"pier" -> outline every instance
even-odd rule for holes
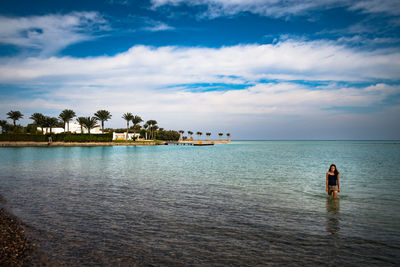
[[[181,145],[198,146],[208,146],[216,144],[226,144],[230,143],[230,140],[225,140],[207,141],[209,140],[203,141],[198,140],[196,141],[170,141],[166,143],[169,145]]]

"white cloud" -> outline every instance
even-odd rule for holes
[[[142,28],[142,29],[146,31],[156,32],[159,31],[165,31],[174,30],[175,28],[163,22],[150,19],[146,18],[148,19],[145,19],[145,23],[148,25]]]
[[[400,54],[392,50],[361,51],[336,45],[328,41],[298,41],[290,39],[272,45],[241,45],[217,48],[198,48],[134,46],[126,52],[112,56],[80,58],[63,57],[2,59],[0,63],[0,84],[32,88],[35,92],[30,98],[20,97],[13,98],[5,96],[0,102],[1,114],[16,109],[27,113],[51,111],[71,108],[81,115],[92,115],[96,110],[107,109],[113,113],[113,120],[107,124],[113,127],[124,127],[122,113],[131,112],[141,115],[145,119],[157,119],[162,127],[176,129],[180,128],[207,131],[241,132],[243,127],[259,127],[260,123],[282,130],[298,120],[304,122],[298,129],[307,124],[313,129],[323,126],[325,119],[333,120],[344,127],[354,125],[357,116],[347,111],[347,107],[366,108],[384,105],[385,99],[400,93],[400,86],[375,82],[381,80],[398,81],[400,76]],[[202,91],[201,83],[226,84],[226,91]],[[296,80],[314,81],[326,80],[326,86],[317,87],[300,83]],[[350,81],[358,81],[373,85],[356,88],[340,85]],[[248,85],[246,89],[237,90],[228,88],[230,84]],[[383,114],[394,122],[393,109]],[[362,129],[368,129],[367,118]],[[391,125],[395,134],[398,129]],[[270,80],[274,82],[266,82],[261,79]],[[368,117],[376,119],[375,115]]]
[[[37,111],[47,113],[43,110],[58,110],[54,117],[62,110],[70,107],[80,115],[90,116],[98,109],[107,109],[113,114],[113,118],[107,125],[113,127],[124,127],[125,123],[121,117],[124,112],[132,112],[141,116],[145,120],[156,119],[162,127],[176,129],[211,131],[215,134],[219,131],[234,133],[236,138],[280,138],[307,138],[307,132],[309,138],[329,138],[331,133],[339,133],[341,137],[346,138],[346,131],[357,124],[363,129],[371,129],[377,122],[378,115],[382,116],[379,120],[379,124],[396,130],[396,125],[391,123],[396,120],[394,115],[397,109],[371,114],[351,114],[346,111],[347,107],[367,108],[381,103],[389,97],[400,92],[400,87],[381,84],[359,88],[341,87],[333,84],[327,87],[316,88],[308,86],[285,82],[276,84],[260,84],[241,90],[199,92],[149,90],[145,88],[136,88],[137,90],[129,90],[117,87],[110,89],[79,86],[68,86],[48,92],[36,98],[27,100],[18,99],[11,103],[5,99],[0,102],[0,110],[4,113],[11,109],[20,109],[27,114]],[[376,132],[383,133],[388,130],[384,128]],[[304,131],[300,137],[296,131]],[[390,123],[384,123],[388,119]]]
[[[349,9],[356,10],[361,10],[362,12],[369,13],[380,13],[397,16],[400,15],[400,1],[392,0],[365,0],[363,1],[355,1],[350,5]]]
[[[399,1],[385,0],[369,0],[359,1],[355,0],[351,1],[337,0],[268,0],[152,0],[153,8],[157,8],[166,5],[171,5],[175,6],[183,4],[195,6],[202,5],[206,5],[208,8],[205,16],[213,18],[221,16],[234,15],[243,12],[248,12],[252,13],[276,18],[300,15],[304,15],[311,11],[318,10],[324,10],[336,7],[345,7],[354,10],[359,10],[366,13],[381,13],[391,15],[400,15],[400,5]]]
[[[111,5],[118,5],[127,6],[131,5],[131,1],[127,0],[108,0],[107,3]]]
[[[95,38],[92,33],[108,29],[106,21],[96,12],[74,12],[66,15],[53,15],[22,17],[8,17],[0,16],[0,43],[15,45],[24,48],[35,49],[43,55],[51,55],[72,44]]]
[[[128,15],[130,16],[128,16],[120,22],[122,22],[128,27],[130,32],[138,31],[152,31],[150,32],[167,31],[174,30],[175,28],[162,21],[156,20],[153,19],[147,16]]]
[[[400,53],[392,50],[363,51],[344,47],[328,41],[305,41],[287,40],[276,44],[260,45],[241,45],[218,48],[198,48],[164,47],[154,48],[146,46],[134,46],[126,52],[109,57],[78,58],[64,57],[17,59],[2,60],[0,67],[0,82],[5,83],[53,84],[57,83],[117,87],[139,87],[158,88],[183,84],[198,83],[255,83],[262,79],[295,80],[371,81],[378,79],[397,80],[400,76]]]
[[[172,30],[175,28],[170,26],[165,23],[159,22],[161,23],[158,23],[152,26],[145,27],[142,29],[149,31],[155,32],[158,31],[163,31]]]

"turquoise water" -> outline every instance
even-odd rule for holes
[[[73,265],[167,265],[245,265],[249,266],[274,264],[311,265],[337,265],[341,264],[360,265],[397,265],[400,261],[400,212],[398,196],[400,191],[398,168],[400,164],[400,141],[237,141],[230,144],[201,147],[186,146],[98,147],[0,148],[0,194],[8,201],[3,205],[30,226],[30,234],[37,239],[42,251],[48,254],[48,261]],[[331,163],[335,163],[341,174],[341,191],[337,200],[327,197],[325,190],[325,173]]]

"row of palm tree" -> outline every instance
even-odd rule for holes
[[[129,126],[129,122],[132,122],[134,131],[134,134],[136,134],[136,130],[140,124],[143,121],[141,117],[137,115],[133,115],[132,113],[124,113],[122,117],[127,123],[127,137],[129,132],[130,127]],[[156,132],[159,128],[156,120],[148,120],[142,127],[146,132],[145,131],[146,137],[144,138],[149,139],[153,139],[155,138],[155,134]],[[147,133],[149,133],[149,136],[147,136]]]
[[[201,137],[203,133],[199,131],[197,132],[196,133],[197,137],[198,135],[198,140],[200,140],[200,136]],[[211,133],[210,132],[206,132],[207,139],[208,141],[211,135]],[[181,140],[182,138],[182,137],[185,132],[184,130],[179,130],[179,132],[181,135]],[[190,137],[191,138],[194,133],[191,131],[187,131],[187,132]],[[219,140],[221,140],[221,139],[224,134],[222,133],[218,133],[219,137]],[[226,135],[229,141],[230,137],[230,133],[227,133]]]
[[[80,124],[81,128],[81,132],[83,132],[83,127],[85,127],[90,134],[90,130],[96,127],[97,121],[101,122],[102,133],[104,133],[104,122],[109,120],[112,116],[110,112],[106,110],[99,110],[95,113],[93,117],[77,117],[74,111],[70,109],[65,109],[60,113],[58,118],[52,117],[46,116],[41,113],[33,113],[30,117],[34,122],[37,125],[43,130],[45,128],[50,128],[50,133],[53,128],[57,126],[59,122],[59,118],[63,122],[64,128],[64,132],[69,132],[69,124],[72,119],[76,117],[76,121]],[[133,115],[132,113],[126,113],[121,117],[127,121],[127,134],[129,131],[129,122],[132,122],[134,131],[136,133],[137,126],[143,121],[141,117],[137,115]],[[152,139],[155,137],[155,132],[159,128],[156,120],[148,120],[143,126],[144,130],[149,131],[149,138]],[[13,120],[14,127],[16,126],[16,122],[24,116],[20,111],[11,111],[7,113],[8,118]],[[5,121],[1,121],[2,123],[8,123]]]
[[[45,128],[49,128],[51,133],[52,129],[59,124],[59,119],[63,122],[64,128],[64,132],[69,132],[69,122],[76,117],[76,120],[81,127],[81,131],[83,134],[83,127],[87,128],[88,133],[97,126],[97,122],[100,121],[101,125],[102,133],[104,133],[104,122],[109,120],[112,116],[110,112],[106,110],[99,110],[91,117],[77,117],[76,114],[72,109],[65,109],[59,114],[58,118],[46,116],[41,113],[33,113],[30,117],[34,122],[37,125],[43,130]],[[128,112],[123,114],[122,118],[127,121],[127,137],[129,132],[129,123],[132,122],[135,135],[137,128],[143,120],[140,116]],[[154,139],[156,132],[159,128],[156,120],[149,120],[141,127],[146,131],[146,139]],[[9,119],[13,120],[14,129],[16,126],[16,122],[24,116],[20,111],[12,111],[7,113]],[[0,121],[0,125],[3,129],[4,125],[8,123],[5,121]],[[203,133],[199,131],[196,134],[199,140]],[[186,131],[191,138],[194,133],[191,131]],[[210,138],[211,134],[210,132],[206,132],[207,140]],[[220,141],[224,134],[222,133],[218,133],[219,139]],[[182,137],[185,132],[184,130],[178,130]],[[230,138],[230,133],[225,134],[229,140]],[[149,136],[147,136],[148,132]]]
[[[132,122],[134,131],[134,134],[136,134],[136,129],[140,122],[144,122],[143,121],[141,117],[137,115],[133,115],[133,114],[128,112],[123,114],[122,118],[127,121],[127,135],[128,137],[129,129],[129,122]]]
[[[77,115],[74,111],[69,109],[65,109],[59,114],[59,118],[51,117],[46,116],[41,113],[35,113],[31,115],[30,119],[32,119],[36,125],[38,125],[42,129],[42,133],[44,128],[50,128],[50,133],[54,127],[58,124],[58,118],[62,121],[64,126],[64,132],[69,132],[69,122]],[[102,127],[102,133],[104,133],[104,122],[111,118],[112,115],[108,111],[104,110],[99,110],[91,117],[77,117],[76,121],[78,122],[81,127],[81,131],[83,134],[83,126],[88,130],[88,133],[97,126],[97,121],[101,121]]]
[[[146,131],[146,134],[148,130],[149,132],[149,139],[155,139],[155,134],[156,132],[159,128],[156,120],[148,120],[143,126],[143,127]]]
[[[74,111],[69,109],[65,109],[60,113],[58,118],[46,116],[41,113],[33,113],[30,117],[34,122],[37,125],[42,129],[42,133],[44,128],[49,128],[51,133],[53,128],[59,126],[59,119],[63,122],[64,128],[64,131],[69,131],[69,122],[77,115]],[[90,134],[90,130],[96,127],[97,121],[101,121],[102,129],[102,133],[104,133],[104,122],[111,118],[112,116],[109,111],[105,110],[100,110],[95,113],[93,117],[78,117],[77,121],[81,126],[81,130],[83,133],[83,127],[85,127]],[[16,122],[24,116],[20,111],[15,111],[11,110],[11,111],[7,113],[9,119],[13,120],[14,129],[16,126]],[[7,121],[1,121],[1,126],[6,125]],[[65,129],[66,125],[67,129]]]

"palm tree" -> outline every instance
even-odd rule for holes
[[[81,134],[83,134],[83,128],[85,121],[85,117],[78,117],[76,120],[79,124],[81,128]]]
[[[152,129],[152,138],[155,139],[156,139],[155,132],[159,127],[158,128],[157,121],[155,120],[151,120],[152,124],[151,131]]]
[[[145,138],[147,141],[147,130],[149,126],[146,122],[143,126],[143,127],[145,130]]]
[[[152,135],[153,139],[156,139],[156,131],[160,128],[156,125],[154,125],[151,127]]]
[[[209,138],[211,135],[211,133],[209,132],[206,133],[207,139],[208,141],[209,139]]]
[[[94,118],[97,120],[101,121],[102,129],[102,133],[104,133],[104,121],[108,121],[106,120],[111,119],[112,116],[109,111],[105,110],[99,110],[94,114]]]
[[[142,118],[140,116],[136,115],[131,119],[131,120],[133,124],[134,134],[136,134],[136,127],[139,123],[143,122]]]
[[[183,130],[179,130],[180,136],[180,140],[184,139],[183,138],[183,135],[185,131]]]
[[[219,139],[220,141],[223,135],[223,133],[219,133],[218,136],[219,134]]]
[[[45,117],[45,124],[44,122],[45,127],[46,127],[50,129],[50,133],[52,133],[52,128],[56,127],[59,122],[57,118],[53,117],[47,117],[49,116]]]
[[[59,114],[59,118],[63,121],[64,125],[64,133],[65,131],[65,124],[67,124],[67,132],[69,132],[69,122],[72,118],[76,117],[76,115],[74,111],[69,109],[65,109]]]
[[[228,140],[230,140],[230,133],[227,133],[226,135]]]
[[[149,125],[148,126],[150,131],[150,137],[148,138],[153,139],[154,137],[154,133],[155,127],[153,127],[157,125],[157,121],[155,120],[149,120],[145,123]]]
[[[200,140],[200,138],[202,134],[203,133],[199,131],[195,133],[197,134],[195,135],[198,135],[198,140]]]
[[[11,111],[7,113],[8,117],[8,118],[13,120],[14,128],[16,127],[16,121],[22,118],[23,118],[24,115],[19,111],[12,111],[11,109]]]
[[[35,113],[30,116],[30,119],[32,119],[36,125],[40,127],[43,134],[43,130],[45,123],[46,118],[45,117],[42,113]]]
[[[126,140],[128,139],[129,127],[129,123],[133,118],[133,117],[132,113],[127,113],[123,114],[122,118],[126,120],[127,122],[127,129],[126,136]]]
[[[90,117],[85,117],[83,123],[83,124],[88,131],[89,135],[90,134],[90,130],[96,127],[97,121],[98,120],[97,117],[92,117],[88,116]]]
[[[192,131],[188,131],[188,136],[189,134],[190,138],[192,138],[193,132]]]

